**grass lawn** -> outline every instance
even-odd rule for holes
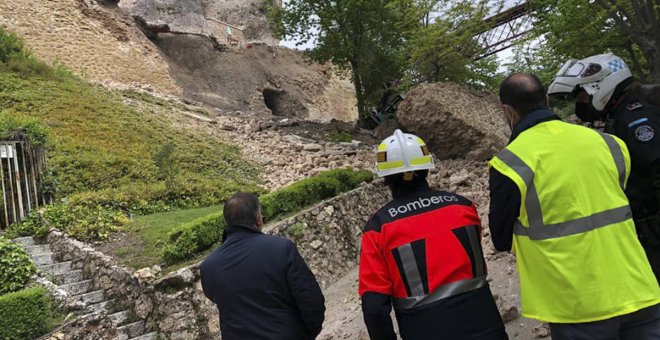
[[[120,240],[118,243],[112,242],[108,244],[112,249],[107,249],[113,252],[124,264],[134,269],[138,269],[151,266],[162,262],[161,251],[170,231],[182,224],[210,214],[222,210],[222,204],[208,207],[179,210],[136,217],[126,228],[126,240]]]

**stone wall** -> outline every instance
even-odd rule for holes
[[[204,296],[200,282],[199,263],[176,271],[152,283],[140,282],[130,270],[119,265],[114,259],[95,250],[89,245],[69,238],[59,231],[53,231],[46,237],[54,252],[62,252],[64,261],[73,261],[75,266],[82,269],[85,276],[93,280],[96,288],[105,290],[108,297],[122,301],[127,308],[132,308],[136,317],[144,320],[148,331],[158,331],[162,339],[206,339],[217,338],[219,333],[219,319],[216,306]],[[390,199],[389,191],[380,180],[323,202],[296,215],[267,226],[263,232],[281,236],[295,241],[301,254],[323,288],[328,287],[357,265],[360,246],[361,229],[373,213]]]
[[[295,216],[282,221],[269,228],[266,232],[270,234],[281,236],[295,241],[301,254],[323,288],[333,283],[347,272],[358,264],[358,260],[362,230],[369,218],[381,207],[391,199],[388,188],[379,181],[372,183],[324,202]]]
[[[105,291],[106,298],[129,302],[127,308],[131,305],[130,301],[135,301],[141,293],[143,288],[139,281],[134,276],[131,270],[120,265],[111,257],[96,250],[88,244],[70,238],[60,231],[54,230],[49,233],[47,237],[47,241],[50,245],[53,252],[61,255],[60,261],[72,261],[72,267],[83,270],[83,276],[93,280],[93,284],[97,289]]]

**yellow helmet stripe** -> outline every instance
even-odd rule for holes
[[[401,160],[399,161],[395,161],[379,163],[377,165],[378,170],[382,171],[391,169],[403,167],[404,166],[404,162]]]
[[[381,143],[378,147],[378,151],[386,151],[387,149],[387,145],[385,143]]]
[[[410,163],[412,166],[421,165],[432,163],[432,160],[430,155],[428,156],[426,156],[414,159],[411,160]]]

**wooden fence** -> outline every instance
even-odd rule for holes
[[[26,217],[31,210],[44,205],[47,198],[39,191],[43,175],[47,165],[44,147],[35,147],[24,141],[0,141],[0,184],[2,191],[2,207],[0,211],[0,229],[6,229],[9,225],[20,222]]]

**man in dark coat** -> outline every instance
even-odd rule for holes
[[[315,277],[306,264],[293,243],[286,239],[261,233],[262,221],[259,202],[256,196],[246,193],[238,193],[228,200],[224,207],[224,216],[227,227],[226,239],[223,244],[205,259],[201,266],[201,278],[204,294],[217,305],[220,315],[220,325],[222,338],[226,340],[239,339],[264,339],[301,340],[314,339],[321,331],[325,311],[324,298]]]

